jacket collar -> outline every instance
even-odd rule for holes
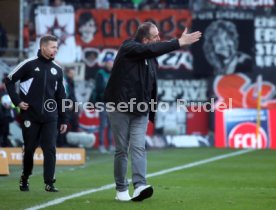
[[[48,59],[43,56],[40,49],[39,49],[37,53],[38,58],[43,61],[46,62],[50,62],[55,59],[52,58]]]

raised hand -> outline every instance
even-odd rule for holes
[[[188,29],[187,26],[179,39],[178,38],[179,42],[179,43],[181,47],[187,45],[193,44],[195,42],[199,41],[200,38],[202,34],[200,31],[197,31],[192,33],[188,33]]]

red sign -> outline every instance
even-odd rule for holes
[[[234,148],[254,148],[258,149],[267,147],[268,138],[265,132],[262,128],[259,128],[258,138],[256,130],[257,132],[256,124],[252,123],[242,123],[237,125],[237,126],[233,128],[229,135],[228,140],[229,147]]]
[[[230,111],[228,109],[221,111],[215,111],[215,146],[221,148],[227,147],[234,148],[252,148],[261,149],[265,148],[276,149],[276,129],[272,129],[276,123],[276,109],[267,109],[267,117],[260,117],[265,119],[261,120],[261,126],[259,129],[259,135],[257,139],[256,130],[256,119],[253,115],[248,118],[244,118],[244,116],[235,114],[235,109],[232,110],[231,114],[226,115],[226,112]],[[251,109],[240,109],[241,112],[245,114]],[[236,123],[232,121],[236,119]],[[251,119],[254,118],[254,120]]]
[[[90,10],[81,9],[76,11],[76,39],[78,44],[84,47],[89,47],[93,46],[102,47],[110,47],[119,46],[126,39],[134,36],[137,28],[142,22],[149,21],[156,23],[162,38],[168,39],[178,37],[183,33],[185,27],[190,27],[192,18],[191,13],[187,10],[174,10],[170,9],[160,10],[138,11],[127,9],[121,9],[99,10],[90,9]]]

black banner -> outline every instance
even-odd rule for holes
[[[198,30],[203,32],[203,37],[199,43],[192,45],[192,53],[194,57],[194,64],[193,62],[195,76],[198,77],[210,76],[222,74],[230,74],[238,72],[248,72],[252,71],[254,53],[252,47],[254,44],[254,28],[253,13],[242,11],[205,11],[195,15],[193,22],[193,31]]]
[[[262,73],[263,70],[274,70],[275,72],[276,62],[276,16],[259,15],[255,18],[254,22],[255,30],[255,68],[258,72],[259,69]]]

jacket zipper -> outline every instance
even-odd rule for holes
[[[43,89],[42,102],[41,113],[43,116],[44,112],[44,105],[45,95],[46,83],[47,79],[46,81],[47,74],[47,70],[45,70],[44,73],[44,80]]]

